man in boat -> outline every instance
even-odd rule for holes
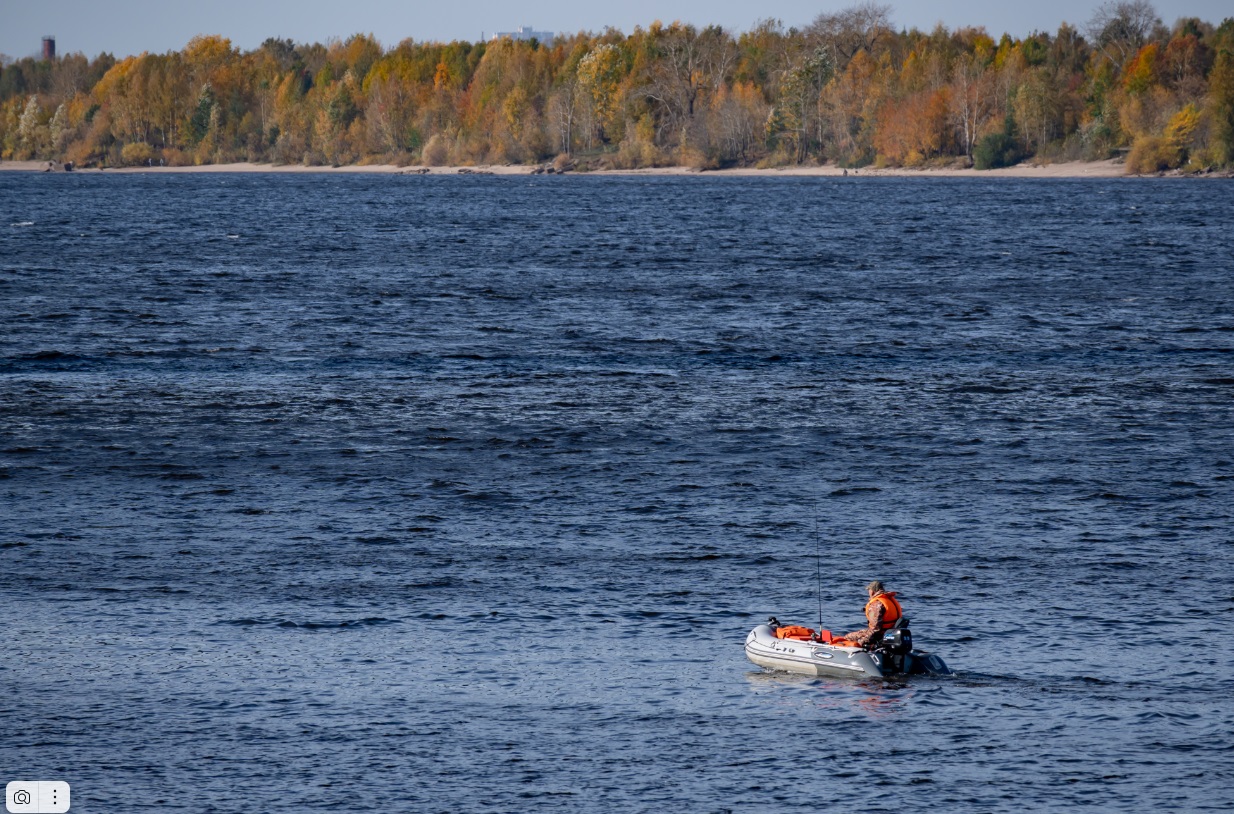
[[[903,614],[895,593],[886,591],[881,582],[875,579],[866,586],[869,600],[865,606],[865,613],[868,624],[865,629],[845,634],[843,638],[858,645],[864,645],[880,637],[886,631],[892,629]]]

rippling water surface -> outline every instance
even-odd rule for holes
[[[28,175],[0,174],[0,613],[6,636],[0,683],[0,777],[69,780],[75,811],[817,811],[842,802],[869,811],[1228,810],[1234,762],[1234,561],[1234,190],[1225,182],[822,179],[458,178],[327,176]],[[771,613],[786,621],[817,624],[816,550],[821,553],[824,624],[840,631],[860,625],[864,582],[878,577],[900,592],[919,644],[945,657],[956,677],[861,684],[764,672],[744,660],[744,634]]]

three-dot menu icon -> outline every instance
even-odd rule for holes
[[[6,810],[12,814],[63,814],[70,809],[70,790],[68,782],[58,781],[11,781],[6,786]]]

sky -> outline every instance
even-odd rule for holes
[[[148,0],[0,0],[0,53],[16,59],[39,54],[43,35],[55,36],[59,55],[80,51],[90,57],[105,51],[120,57],[146,51],[159,53],[180,49],[196,34],[221,34],[243,51],[255,48],[268,37],[289,38],[297,42],[323,42],[357,33],[373,34],[388,49],[403,40],[477,40],[496,31],[512,31],[520,25],[557,32],[600,31],[609,26],[628,32],[657,20],[680,20],[700,26],[718,24],[735,32],[749,30],[758,19],[777,18],[787,26],[804,25],[820,14],[853,5],[855,0],[631,0],[610,4],[588,3],[577,0],[450,0],[431,2],[420,0]],[[929,30],[940,22],[950,28],[981,25],[996,38],[1004,32],[1023,37],[1037,30],[1054,32],[1063,21],[1081,28],[1099,4],[1098,0],[1039,0],[1029,3],[1000,3],[987,0],[935,0],[929,3],[888,1],[896,27]],[[1167,26],[1183,15],[1216,23],[1234,14],[1230,0],[1156,0],[1155,7]]]

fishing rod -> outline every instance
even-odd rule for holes
[[[813,512],[816,564],[817,597],[818,603],[818,628],[821,633],[823,627],[823,610],[821,568],[821,538],[818,519],[819,505],[816,484],[815,489]]]

